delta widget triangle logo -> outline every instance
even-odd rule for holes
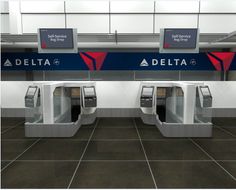
[[[145,60],[147,59],[143,59],[141,63],[140,64],[141,67],[143,67],[146,66],[144,67],[149,66],[148,62]]]
[[[209,59],[217,71],[225,71],[229,70],[231,64],[235,55],[235,53],[233,52],[209,52],[211,53],[207,53],[207,55]]]
[[[106,52],[85,52],[83,53],[79,53],[81,57],[89,69],[90,70],[100,70],[103,64],[107,54]]]
[[[12,65],[12,64],[9,60],[8,58],[4,63],[3,66],[6,67],[11,67]]]

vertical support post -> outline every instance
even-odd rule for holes
[[[177,98],[176,91],[176,87],[173,87],[171,94],[170,101],[170,105],[169,105],[171,110],[173,114],[176,114],[176,104],[177,106],[176,99]]]
[[[66,90],[65,92],[66,88],[63,86],[61,86],[61,114],[65,114],[68,110],[69,109],[71,108],[71,103],[68,97],[67,98]]]
[[[22,34],[22,22],[21,15],[20,0],[10,0],[9,3],[9,26],[10,34]]]
[[[188,84],[184,87],[183,92],[184,90],[184,105],[183,122],[185,124],[193,124],[194,122],[195,107],[196,97],[196,89],[195,85],[192,85]]]
[[[61,94],[60,101],[61,104],[60,109],[61,107],[60,113],[63,114],[65,113],[65,108],[66,110],[65,103],[66,99],[65,98],[64,87],[61,87],[60,90],[61,91],[60,94]]]
[[[43,85],[43,120],[44,124],[53,124],[54,122],[54,115],[53,98],[53,93],[54,89],[53,85]]]

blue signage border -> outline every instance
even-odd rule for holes
[[[111,70],[206,70],[211,71],[236,70],[236,53],[230,52],[213,52],[209,53],[187,54],[162,54],[158,53],[136,52],[81,52],[77,54],[56,54],[20,53],[2,53],[1,58],[1,70],[27,70],[25,71],[39,70],[102,70],[106,71]]]

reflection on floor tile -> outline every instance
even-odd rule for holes
[[[92,134],[93,128],[91,127],[86,127],[82,126],[73,137],[70,138],[81,140],[87,140],[89,139],[91,134]]]
[[[99,139],[134,139],[139,140],[139,138],[137,134],[137,132],[135,128],[97,128],[94,133],[93,136],[92,140]]]
[[[236,182],[224,171],[213,162],[201,161],[203,162],[176,162],[170,161],[172,162],[150,162],[151,167],[155,178],[156,179],[158,188],[236,188]]]
[[[133,123],[133,119],[131,118],[100,118],[99,123],[97,127],[97,128],[104,127],[118,127],[131,128],[129,127],[133,128],[134,127]]]
[[[61,140],[40,140],[34,147],[34,148],[29,150],[23,155],[18,159],[22,160],[79,160],[83,152],[86,145],[87,141],[79,141],[67,140],[63,140],[59,139]]]
[[[204,140],[195,140],[205,151],[215,159],[218,160],[235,160],[236,158],[236,140],[222,140],[218,141]]]
[[[150,128],[148,127],[152,128],[156,128],[156,126],[154,125],[150,125],[144,124],[141,118],[135,118],[135,123],[138,129],[139,128]]]
[[[3,141],[1,142],[2,150],[1,149],[2,153],[1,158],[3,160],[10,160],[14,159],[25,150],[33,144],[36,140],[14,140],[12,141]]]
[[[76,174],[72,184],[70,188],[155,188],[148,167],[147,163],[145,162],[81,162],[79,169]]]
[[[90,141],[90,142],[87,149],[83,159],[86,160],[145,160],[145,157],[140,143],[137,139],[137,141]]]
[[[208,160],[209,158],[197,147],[190,141],[188,140],[164,140],[160,141],[143,141],[143,143],[147,156],[149,160]]]
[[[49,162],[43,161],[39,162],[21,161],[17,161],[12,164],[8,167],[2,172],[2,188],[67,188],[67,187],[75,169],[77,162]]]

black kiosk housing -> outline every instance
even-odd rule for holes
[[[201,104],[202,104],[201,106],[205,108],[206,107],[212,107],[212,96],[210,90],[208,86],[199,86],[200,92],[200,96]]]
[[[84,105],[85,109],[87,107],[96,107],[97,105],[97,99],[96,95],[95,88],[94,86],[84,86],[83,89],[84,101]]]
[[[26,93],[25,98],[25,107],[31,107],[31,108],[39,106],[39,90],[37,86],[29,86]]]
[[[153,106],[153,98],[154,88],[153,86],[149,87],[151,86],[143,86],[142,88],[140,102],[140,106],[143,107],[147,107],[149,108]]]

